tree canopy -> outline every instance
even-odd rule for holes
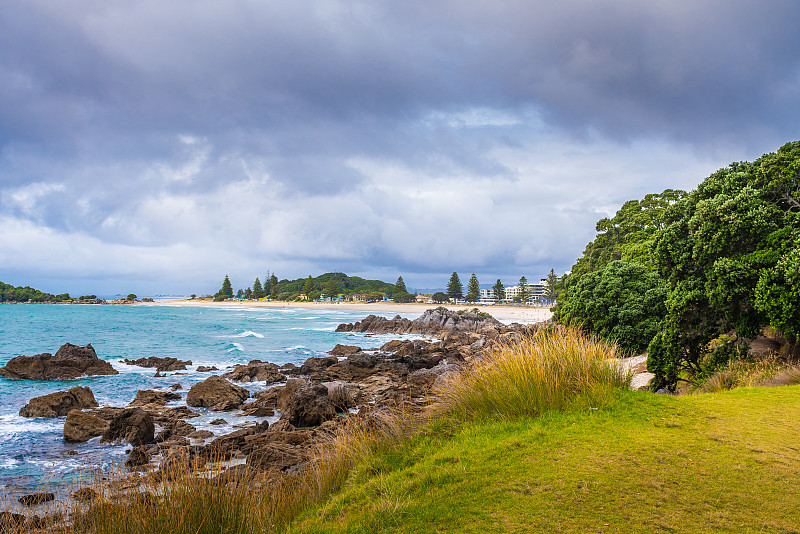
[[[463,286],[458,276],[457,272],[453,272],[448,283],[447,288],[447,294],[449,298],[455,299],[459,299],[463,298]]]
[[[480,288],[478,280],[475,274],[476,273],[472,273],[467,285],[467,293],[464,299],[468,302],[478,302],[480,299]]]
[[[494,296],[494,300],[497,304],[502,303],[505,298],[505,289],[503,284],[500,279],[498,279],[492,288]]]

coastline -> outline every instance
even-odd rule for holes
[[[552,313],[549,308],[541,308],[514,306],[484,306],[472,304],[467,305],[404,303],[379,302],[371,303],[344,302],[340,303],[322,302],[243,301],[225,301],[215,302],[207,300],[169,299],[144,304],[137,301],[136,305],[185,306],[245,308],[280,308],[327,309],[345,311],[363,311],[367,314],[376,313],[412,314],[421,315],[425,310],[441,306],[454,311],[477,309],[490,315],[501,322],[508,324],[515,322],[524,324],[546,321],[552,317]]]

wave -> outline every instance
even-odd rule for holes
[[[232,343],[232,347],[228,348],[226,352],[239,351],[245,351],[245,348],[239,343],[234,343],[236,342]]]
[[[239,338],[250,337],[260,338],[259,339],[266,337],[262,334],[251,331],[246,331],[229,337]]]

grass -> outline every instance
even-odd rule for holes
[[[291,533],[585,532],[800,532],[800,486],[796,482],[800,476],[800,386],[742,389],[719,394],[673,397],[620,390],[615,401],[595,411],[590,408],[508,419],[440,419],[396,452],[372,455],[354,470],[341,492],[322,504],[307,511],[290,526]]]
[[[540,414],[550,410],[563,410],[578,402],[601,405],[615,389],[627,387],[631,376],[609,361],[620,357],[616,347],[584,335],[579,330],[571,328],[550,328],[540,330],[534,335],[489,351],[472,367],[459,374],[445,378],[435,391],[439,413],[456,413],[471,417],[498,417],[513,418]]]

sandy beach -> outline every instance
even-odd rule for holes
[[[207,300],[169,299],[155,302],[159,305],[180,306],[196,306],[264,308],[293,308],[316,309],[332,309],[354,311],[364,311],[365,316],[371,313],[422,314],[425,310],[441,306],[453,310],[472,309],[477,307],[480,311],[488,313],[503,323],[532,323],[544,321],[551,318],[552,314],[549,308],[544,308],[513,306],[448,305],[406,303],[402,304],[389,302],[363,303],[345,302],[341,303],[319,302],[244,301],[229,301],[215,302]]]

